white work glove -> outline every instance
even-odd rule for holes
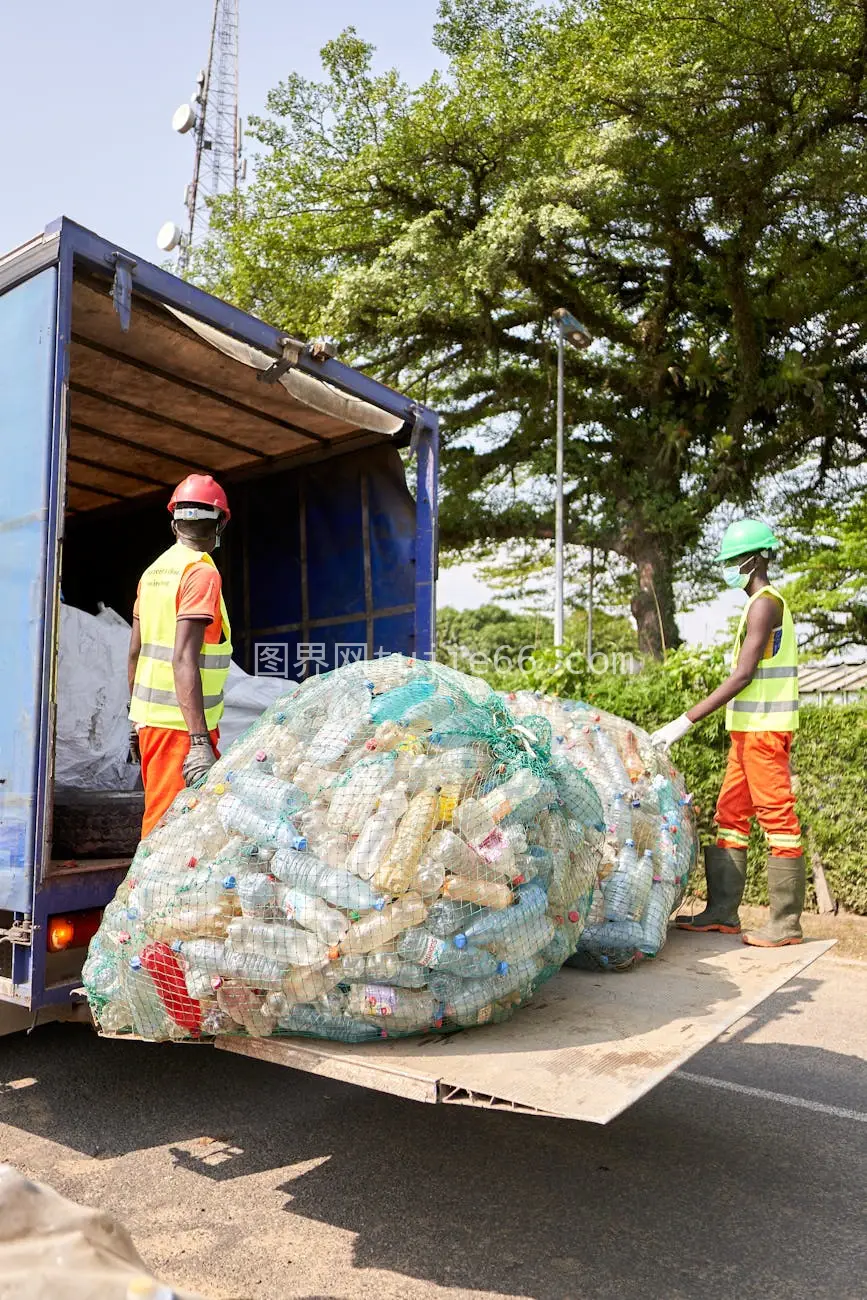
[[[652,733],[650,738],[651,744],[666,751],[677,741],[683,737],[693,725],[688,716],[684,714]]]

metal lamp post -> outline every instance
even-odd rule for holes
[[[564,357],[566,340],[581,351],[593,341],[589,332],[566,308],[560,307],[551,314],[558,328],[557,412],[556,466],[555,524],[555,589],[554,612],[554,638],[555,648],[562,648],[564,641],[564,406]]]

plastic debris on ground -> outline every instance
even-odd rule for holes
[[[552,752],[550,723],[529,713],[517,722],[502,698],[481,681],[443,666],[396,656],[354,663],[286,690],[216,764],[201,789],[181,793],[159,826],[144,840],[91,945],[82,977],[102,1031],[162,1039],[224,1035],[306,1035],[354,1043],[505,1020],[575,952],[593,903],[603,857],[606,815],[591,780]]]
[[[671,913],[679,906],[698,855],[698,834],[693,808],[683,780],[666,755],[651,745],[648,733],[633,724],[582,702],[570,701],[531,692],[517,692],[503,697],[515,717],[544,716],[552,727],[552,766],[561,773],[565,765],[596,788],[605,812],[606,834],[592,905],[576,951],[568,964],[588,968],[625,969],[641,958],[656,956],[665,944]]]

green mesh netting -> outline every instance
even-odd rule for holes
[[[542,710],[521,709],[521,717],[483,682],[442,666],[393,656],[352,664],[288,690],[218,761],[201,790],[181,793],[159,826],[143,841],[90,949],[84,972],[85,987],[102,1030],[157,1039],[230,1034],[304,1034],[353,1042],[487,1023],[507,1018],[576,951],[597,890],[605,843],[606,812],[591,778],[562,758]]]

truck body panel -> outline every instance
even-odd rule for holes
[[[212,472],[227,488],[234,516],[218,558],[233,626],[235,661],[247,672],[297,680],[355,657],[400,651],[424,657],[434,652],[438,427],[436,414],[338,360],[330,349],[307,345],[63,218],[34,240],[0,259],[0,443],[5,461],[0,503],[3,682],[0,686],[0,999],[30,1009],[64,1003],[78,984],[83,953],[48,954],[45,939],[50,916],[105,906],[125,873],[128,857],[59,861],[52,856],[57,652],[62,600],[92,614],[104,602],[129,620],[140,573],[171,541],[166,506],[172,487],[190,471]],[[418,491],[408,491],[401,451],[415,456]]]

